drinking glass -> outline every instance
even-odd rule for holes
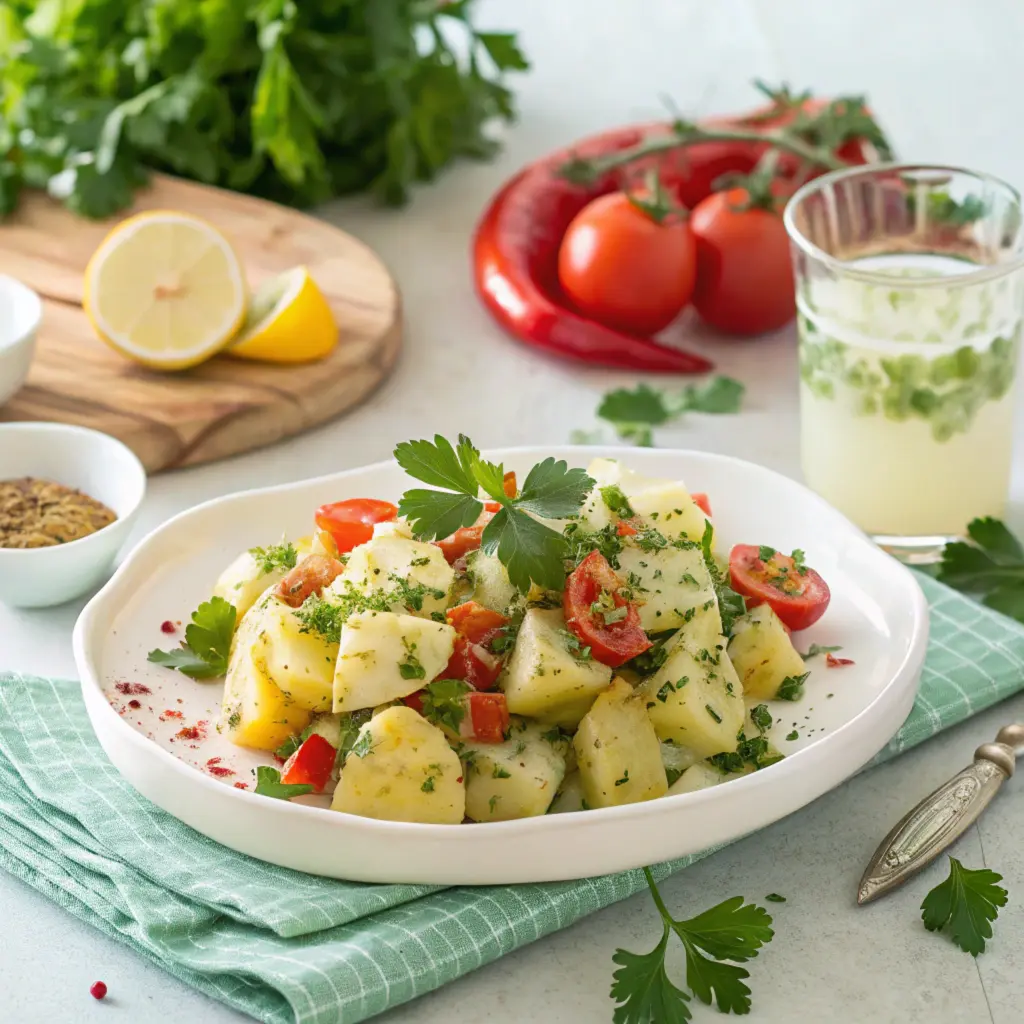
[[[834,172],[806,184],[791,200],[784,215],[795,266],[799,340],[801,455],[806,482],[894,554],[910,562],[934,561],[947,541],[961,536],[974,516],[1002,516],[1008,493],[1011,464],[1014,384],[1024,309],[1024,236],[1019,193],[993,177],[949,166],[877,165]]]

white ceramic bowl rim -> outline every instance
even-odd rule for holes
[[[401,839],[413,832],[437,842],[457,844],[465,841],[465,830],[458,827],[368,818],[284,801],[267,800],[248,790],[232,789],[194,769],[138,732],[111,707],[103,693],[91,638],[104,605],[139,556],[145,540],[125,559],[105,588],[84,609],[74,628],[74,653],[83,683],[100,700],[90,703],[94,712],[110,717],[112,727],[125,742],[153,756],[192,785],[200,785],[217,798],[241,801],[262,800],[267,828],[285,828],[293,815],[321,819],[326,815],[355,827]],[[651,802],[643,802],[579,813],[473,824],[473,833],[483,829],[496,836],[504,831],[518,834],[557,832],[556,819],[571,819],[574,830],[601,826],[614,819],[623,824],[650,814],[652,804],[690,802],[694,806],[716,801],[720,795],[716,786],[700,791],[663,797]],[[766,770],[730,781],[727,785],[753,792],[778,785],[783,775],[809,770],[822,744],[860,729],[864,720],[876,718],[880,707],[890,700],[887,688],[880,691],[863,709],[836,729]],[[295,482],[256,488],[213,499],[180,513],[162,525],[160,530],[226,502],[236,502],[325,481],[339,481],[374,470],[397,465],[391,460]],[[913,585],[913,639],[892,677],[896,679],[916,670],[923,660],[928,634],[928,606],[922,590]],[[495,458],[522,455],[550,455],[555,447],[559,453],[574,451],[585,457],[609,456],[610,447],[559,445],[506,448],[494,451]],[[774,471],[736,457],[677,449],[673,454],[711,458],[743,467],[748,472],[763,474],[797,488],[803,486]],[[838,521],[872,547],[881,558],[888,558],[857,528],[819,496],[804,488],[807,501],[817,504],[822,517]]]
[[[42,304],[39,295],[23,283],[8,275],[0,274],[0,351],[17,346],[31,336],[37,329],[42,317]],[[10,319],[6,319],[10,312]]]

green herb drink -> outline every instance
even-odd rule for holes
[[[785,216],[793,243],[797,282],[802,462],[807,483],[885,545],[913,560],[929,560],[946,539],[962,535],[972,517],[1003,514],[1011,467],[1013,395],[1024,307],[1019,197],[1011,188],[992,179],[946,168],[878,167],[839,172],[809,184],[795,196]]]

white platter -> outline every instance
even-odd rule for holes
[[[703,791],[614,808],[499,823],[447,826],[379,821],[330,811],[313,796],[291,803],[258,796],[233,784],[251,785],[256,765],[273,763],[269,756],[236,748],[215,731],[223,685],[198,682],[146,662],[149,649],[174,646],[179,638],[160,631],[164,620],[183,621],[208,594],[219,572],[241,549],[307,533],[315,506],[348,497],[371,496],[396,500],[410,481],[393,462],[219,499],[177,516],[145,538],[82,613],[75,627],[74,648],[86,706],[102,748],[127,780],[154,803],[216,841],[265,861],[315,874],[362,881],[455,884],[495,884],[563,880],[619,871],[684,855],[752,832],[802,807],[855,773],[889,740],[911,709],[925,655],[928,627],[926,600],[912,575],[815,494],[786,477],[737,459],[690,451],[627,449],[614,454],[640,473],[679,479],[710,495],[720,551],[742,542],[801,549],[832,587],[832,603],[822,621],[797,637],[802,650],[811,643],[840,644],[856,664],[834,669],[815,658],[802,702],[774,702],[773,741],[788,757],[763,771]],[[608,450],[567,447],[507,449],[488,454],[522,476],[536,461],[551,454],[579,467]],[[125,694],[116,687],[127,682],[149,687],[150,694]],[[197,727],[202,739],[179,737],[178,732]],[[800,739],[785,740],[795,727]]]

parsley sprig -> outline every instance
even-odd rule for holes
[[[612,425],[618,438],[645,447],[653,447],[653,428],[667,424],[688,412],[697,412],[715,414],[731,414],[739,411],[745,388],[744,384],[732,378],[718,375],[704,385],[689,385],[680,392],[664,392],[642,383],[633,389],[621,388],[605,393],[597,410],[596,416]]]
[[[985,950],[985,942],[992,937],[991,923],[998,916],[999,908],[1007,904],[1008,892],[997,884],[1003,877],[997,873],[988,869],[968,870],[955,858],[949,856],[950,872],[948,878],[929,892],[921,905],[923,923],[928,931],[941,931],[948,923],[952,940],[959,948],[975,957]]]
[[[662,937],[650,953],[638,954],[621,949],[615,951],[612,961],[620,966],[614,973],[611,996],[617,1004],[613,1016],[614,1024],[681,1024],[691,1019],[690,993],[709,1006],[714,1001],[721,1012],[748,1013],[751,1006],[749,987],[744,983],[750,972],[736,964],[747,962],[757,956],[761,947],[773,938],[771,915],[755,904],[744,904],[744,897],[733,897],[688,920],[679,921],[673,918],[664,903],[649,868],[644,868],[644,874],[663,924]],[[677,987],[668,976],[665,967],[665,955],[672,932],[683,942],[686,961],[686,982],[689,992]]]
[[[313,792],[313,786],[306,784],[286,784],[281,782],[281,774],[277,769],[267,766],[258,766],[257,771],[257,782],[254,792],[271,798],[288,800],[294,797],[307,794]]]
[[[550,457],[532,467],[516,497],[506,496],[503,486],[504,466],[485,461],[468,437],[460,435],[456,446],[438,434],[434,439],[404,442],[395,447],[395,459],[410,476],[441,490],[417,488],[405,492],[399,504],[399,514],[409,520],[417,537],[428,540],[449,535],[476,522],[484,508],[480,493],[502,506],[482,531],[482,551],[501,560],[513,584],[525,594],[533,583],[545,589],[559,590],[564,586],[567,545],[562,535],[532,516],[561,520],[577,513],[594,482],[582,469],[570,469],[565,462]]]
[[[221,597],[213,597],[210,601],[202,603],[192,614],[191,621],[185,631],[185,638],[177,649],[166,651],[157,649],[148,653],[147,660],[177,670],[194,679],[204,679],[224,675],[227,670],[230,647],[236,621],[236,608]]]
[[[987,517],[973,520],[968,527],[969,541],[959,541],[945,545],[937,577],[941,582],[980,599],[984,605],[1024,623],[1024,548],[1016,536],[999,520]]]

